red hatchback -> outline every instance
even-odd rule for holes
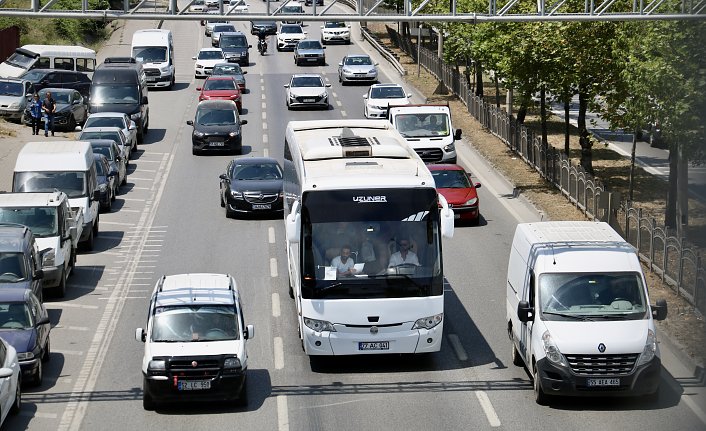
[[[477,226],[480,217],[479,208],[479,200],[476,189],[482,186],[480,183],[473,183],[471,180],[471,174],[466,172],[461,166],[454,164],[436,164],[432,165],[427,165],[434,179],[437,190],[446,199],[453,211],[457,220],[470,222]]]
[[[199,101],[208,100],[231,100],[235,102],[239,113],[242,113],[242,103],[241,92],[237,83],[231,76],[209,76],[204,82],[203,87],[197,87],[196,90],[200,92]]]

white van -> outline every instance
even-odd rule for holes
[[[99,195],[96,170],[91,143],[82,141],[45,141],[26,143],[17,156],[13,178],[13,192],[52,192],[56,189],[64,192],[69,197],[69,201],[72,208],[81,208],[84,216],[84,222],[79,240],[80,244],[90,251],[93,247],[94,236],[98,234],[99,224]]]
[[[404,105],[400,106],[390,106],[388,110],[388,119],[407,141],[412,148],[416,151],[425,163],[457,163],[457,154],[455,148],[455,142],[461,139],[462,130],[453,128],[451,120],[450,109],[448,105]]]
[[[91,49],[79,46],[53,45],[25,45],[16,49],[14,53],[0,65],[0,77],[18,77],[27,71],[33,69],[55,69],[68,70],[86,73],[90,77],[95,69],[96,65],[96,52]]]
[[[145,29],[138,30],[133,34],[131,51],[132,55],[138,62],[142,62],[147,80],[148,86],[163,87],[167,87],[171,89],[175,81],[174,51],[172,34],[170,30],[156,29]]]
[[[302,3],[294,0],[291,0],[282,6],[279,13],[282,15],[304,15],[305,13]],[[285,20],[284,23],[289,24],[303,24],[303,20]]]
[[[527,367],[533,377],[535,401],[540,404],[546,403],[550,395],[579,396],[622,396],[645,395],[656,399],[659,390],[661,363],[654,322],[667,316],[667,302],[662,300],[650,307],[646,281],[635,249],[615,232],[607,223],[563,221],[519,224],[516,229],[508,263],[507,290],[507,317],[508,333],[512,341],[512,360],[515,365]]]

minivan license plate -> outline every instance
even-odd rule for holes
[[[178,381],[178,390],[182,391],[197,390],[206,390],[211,388],[211,384],[210,380],[187,380],[183,381]]]
[[[587,379],[587,386],[590,387],[616,386],[620,386],[620,379],[616,378],[610,379],[594,379],[591,378]]]
[[[378,342],[359,342],[359,350],[389,350],[389,341],[380,341]]]

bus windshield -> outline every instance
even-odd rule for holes
[[[302,294],[304,298],[321,299],[416,297],[437,296],[442,294],[443,286],[438,226],[439,222],[436,189],[421,188],[415,189],[346,190],[309,192],[302,196]]]

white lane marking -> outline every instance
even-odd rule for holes
[[[680,398],[683,401],[687,404],[702,422],[706,424],[706,413],[698,406],[694,400],[687,395],[683,394]]]
[[[271,258],[270,261],[270,269],[271,277],[275,278],[278,276],[277,267],[277,259],[275,258]]]
[[[336,92],[332,92],[332,94],[333,98],[337,98],[338,97]],[[328,79],[327,80],[328,82]]]
[[[143,211],[141,210],[126,209],[125,207],[121,207],[123,208],[120,208],[120,212],[123,213],[127,212],[134,213],[139,213]]]
[[[342,110],[341,113],[342,117],[347,117],[348,115],[346,111]]]
[[[468,356],[460,341],[460,340],[456,334],[449,334],[448,337],[453,349],[457,356],[460,361],[468,361]]]
[[[262,99],[265,99],[265,86],[263,85],[261,85],[261,91],[263,92],[262,95]]]
[[[82,351],[68,350],[59,350],[52,348],[52,353],[58,353],[63,355],[76,356],[83,356],[84,352]]]
[[[263,130],[267,130],[268,126],[267,128],[267,124],[266,122],[262,124]]]
[[[90,329],[87,327],[73,326],[69,326],[57,325],[52,328],[53,330],[60,329],[68,330],[83,331],[87,331]]]
[[[268,230],[268,241],[270,244],[274,244],[275,242],[275,232],[274,227],[269,227]]]
[[[265,157],[269,157],[269,150],[266,148],[264,148],[263,151],[263,156]]]
[[[267,144],[268,142],[268,136],[267,134],[263,134],[262,140],[263,144]]]
[[[266,109],[266,102],[263,101],[261,104],[261,107],[263,111]]]
[[[498,427],[502,425],[491,402],[487,394],[483,391],[475,391],[475,394],[482,408],[485,413],[491,427]]]
[[[87,305],[63,302],[59,304],[55,303],[45,304],[45,307],[48,309],[60,310],[64,308],[70,308],[93,309],[97,309],[100,307],[93,305]]]
[[[283,341],[281,337],[274,337],[274,363],[275,369],[280,370],[284,368],[284,358]]]
[[[25,409],[20,411],[20,415],[26,417],[39,418],[52,419],[56,419],[58,415],[54,413],[44,413],[36,411],[32,412]]]
[[[288,409],[287,404],[287,399],[285,395],[277,396],[277,409],[278,427],[278,431],[289,431]]]
[[[261,116],[262,120],[265,121],[266,121],[267,115],[266,116],[266,111],[262,111]]]
[[[340,107],[342,106],[342,102],[339,100],[337,100],[335,101],[337,106]]]
[[[278,317],[281,315],[280,300],[278,293],[273,293],[272,296],[272,313],[273,317]]]

